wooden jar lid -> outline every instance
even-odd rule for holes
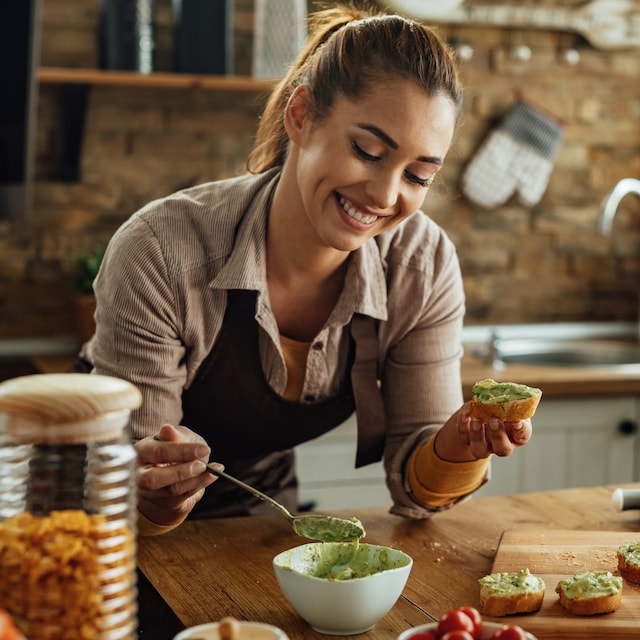
[[[129,382],[109,376],[75,373],[39,374],[14,378],[0,383],[0,412],[5,413],[5,429],[12,438],[20,442],[46,442],[67,443],[96,441],[119,437],[127,421],[129,411],[140,407],[142,399],[140,391]]]

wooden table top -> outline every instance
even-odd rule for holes
[[[333,515],[358,516],[365,526],[367,542],[395,547],[413,556],[414,565],[403,594],[391,611],[365,635],[368,640],[394,640],[400,632],[412,626],[435,620],[446,610],[463,605],[480,606],[477,579],[490,572],[502,533],[511,529],[552,529],[630,532],[630,538],[640,537],[640,515],[638,511],[617,512],[611,502],[611,486],[472,499],[426,520],[414,521],[390,515],[385,507],[336,511]],[[307,542],[293,533],[285,519],[274,511],[272,515],[184,522],[178,529],[163,536],[139,539],[138,562],[141,573],[140,595],[141,613],[140,637],[169,640],[180,626],[192,626],[230,616],[240,619],[267,622],[285,630],[292,640],[310,640],[328,637],[314,631],[294,612],[280,591],[272,567],[272,558],[282,550]]]

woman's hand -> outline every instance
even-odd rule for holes
[[[532,424],[530,419],[512,422],[493,419],[487,423],[469,416],[469,403],[465,403],[462,408],[458,411],[447,421],[436,435],[435,450],[440,458],[454,462],[485,458],[492,454],[502,457],[508,456],[517,448],[527,443],[532,435]]]
[[[203,495],[206,487],[213,483],[217,478],[205,470],[210,453],[210,448],[200,436],[183,426],[164,425],[156,436],[144,438],[135,444],[141,469],[138,475],[138,509],[147,518],[157,524],[165,526],[177,524],[183,521]]]

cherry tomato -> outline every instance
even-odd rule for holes
[[[516,625],[504,625],[498,630],[493,633],[490,640],[527,640],[527,636],[525,631],[520,627]]]
[[[474,623],[470,617],[458,609],[446,611],[441,617],[438,622],[437,632],[441,636],[451,631],[464,631],[468,632],[473,640]]]
[[[462,630],[454,630],[448,632],[441,636],[440,640],[474,640],[474,636],[470,632]]]
[[[468,606],[463,606],[458,608],[458,610],[467,615],[472,621],[474,626],[473,635],[475,640],[479,640],[481,638],[482,628],[482,617],[480,613],[476,608]]]

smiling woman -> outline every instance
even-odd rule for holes
[[[112,238],[95,282],[97,329],[82,353],[96,371],[133,380],[145,399],[131,422],[140,462],[138,502],[141,533],[163,533],[187,518],[254,514],[269,508],[263,501],[206,472],[206,462],[226,471],[295,511],[298,500],[294,448],[337,427],[356,411],[358,434],[355,467],[383,460],[394,514],[421,519],[459,502],[486,481],[490,450],[507,455],[517,446],[509,424],[490,429],[481,421],[471,422],[460,384],[461,331],[465,297],[455,248],[442,229],[419,210],[449,151],[462,101],[454,57],[445,42],[427,26],[405,18],[338,5],[310,16],[308,42],[268,99],[245,176],[195,186],[149,204],[130,218]],[[530,423],[522,422],[518,434],[529,434]]]

